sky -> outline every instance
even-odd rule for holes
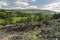
[[[49,4],[57,2],[60,2],[60,0],[0,0],[0,8],[5,8],[10,9],[8,8],[13,9],[35,9],[40,8]]]

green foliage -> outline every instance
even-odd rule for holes
[[[58,26],[60,26],[60,23],[58,22],[53,22],[53,25]]]
[[[44,12],[36,11],[19,11],[21,12],[17,11],[5,10],[0,10],[0,19],[4,19],[6,25],[7,24],[15,23],[13,24],[18,23],[23,23],[21,22],[25,23],[28,22],[41,21],[47,20],[51,20],[52,16],[51,18],[50,13],[48,16],[45,12],[45,15]]]
[[[5,24],[5,20],[4,19],[0,19],[0,25],[3,24]]]
[[[31,36],[31,40],[37,40],[37,38],[34,34],[34,36]]]
[[[27,22],[27,17],[21,17],[20,21],[17,22],[23,23]]]

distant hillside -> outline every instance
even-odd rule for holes
[[[48,13],[52,14],[56,13],[60,13],[58,12],[57,12],[49,10],[37,9],[0,9],[1,10],[12,11],[18,12],[25,11],[37,12]]]

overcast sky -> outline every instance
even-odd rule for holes
[[[0,0],[0,8],[19,8],[17,9],[22,8],[20,9],[27,8],[39,8],[46,5],[57,2],[59,2],[60,0]]]

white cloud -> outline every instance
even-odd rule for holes
[[[5,1],[18,1],[16,0],[2,0]],[[28,0],[19,0],[22,1],[30,1]]]
[[[16,8],[19,8],[20,10],[20,7],[30,8],[38,8],[35,6],[29,6],[29,2],[35,2],[37,0],[2,0],[2,2],[0,2],[0,7],[7,6],[6,8],[10,6],[11,7],[13,8],[13,6],[17,5],[16,6]],[[12,6],[11,5],[12,3]],[[24,9],[25,8],[23,8],[23,9]],[[9,6],[8,6],[8,5],[9,5]]]
[[[7,6],[8,6],[8,3],[4,2],[0,2],[0,5]]]
[[[37,0],[33,0],[31,1],[35,1]]]
[[[19,6],[25,6],[29,5],[29,3],[20,1],[16,1],[15,4]]]
[[[21,7],[13,7],[11,8],[7,8],[10,9],[24,9]]]
[[[10,5],[6,2],[0,2],[0,8],[2,8],[3,6],[7,6]]]
[[[39,7],[35,6],[29,6],[25,8],[29,9],[37,9]]]
[[[33,1],[33,2],[37,0],[17,0],[16,2],[15,0],[15,4],[18,6],[28,6],[30,4],[27,2],[32,1]]]
[[[7,8],[10,9],[38,9],[38,7],[36,6],[27,6],[25,7],[17,7]]]
[[[60,12],[60,2],[56,2],[54,3],[48,4],[44,6],[43,5],[41,9],[50,10]]]

